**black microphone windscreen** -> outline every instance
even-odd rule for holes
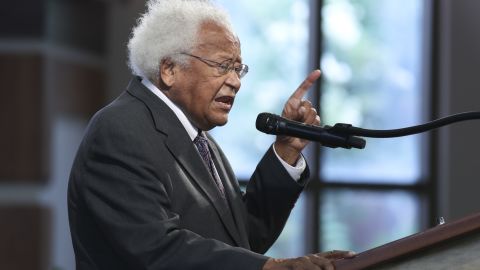
[[[307,140],[320,142],[323,146],[335,148],[337,147],[341,147],[349,149],[352,147],[362,149],[365,147],[365,140],[357,137],[351,136],[347,134],[337,133],[330,131],[331,127],[325,129],[319,126],[310,125],[303,123],[287,119],[275,114],[267,113],[261,113],[257,116],[256,123],[256,129],[264,133],[275,135],[285,135],[305,139]]]
[[[256,127],[259,131],[270,134],[275,128],[276,119],[276,115],[269,113],[261,113],[257,116],[256,123]]]

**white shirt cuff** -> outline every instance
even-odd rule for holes
[[[296,181],[300,180],[302,174],[306,168],[306,163],[304,158],[301,154],[295,166],[293,166],[284,161],[277,153],[275,149],[275,147],[273,144],[273,149],[276,156],[287,171],[290,176]]]

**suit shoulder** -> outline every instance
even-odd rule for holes
[[[108,157],[108,159],[117,159],[121,157],[154,156],[150,153],[161,146],[164,139],[165,135],[157,131],[153,120],[148,108],[134,97],[124,97],[124,93],[114,101],[96,113],[92,118],[84,134],[83,139],[77,151],[77,157],[79,157],[79,163],[84,162],[94,162]]]
[[[149,110],[144,103],[141,102],[127,92],[123,92],[119,97],[103,108],[98,111],[91,119],[87,127],[87,131],[108,127],[116,128],[135,128],[143,122],[152,122],[151,115]]]

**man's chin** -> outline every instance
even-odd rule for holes
[[[223,126],[227,124],[228,120],[228,116],[226,117],[219,118],[213,119],[211,120],[214,120],[210,122],[210,127],[207,129],[204,130],[210,130],[216,127]]]

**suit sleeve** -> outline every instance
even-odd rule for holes
[[[283,229],[288,218],[298,198],[306,183],[309,176],[309,170],[308,165],[298,181],[296,181],[292,178],[276,156],[272,145],[258,165],[249,182],[243,198],[248,212],[249,240],[252,250],[263,254],[268,250],[278,237]]]
[[[129,127],[119,119],[97,120],[91,126],[78,152],[71,178],[75,180],[73,189],[104,236],[107,242],[122,259],[126,261],[130,269],[168,269],[172,270],[207,269],[228,269],[237,270],[260,269],[268,258],[264,256],[242,248],[234,247],[213,239],[206,239],[193,232],[179,227],[181,216],[171,211],[168,188],[172,185],[165,175],[157,175],[153,160],[148,160],[149,145],[136,130]],[[263,215],[263,209],[252,213],[256,215]],[[248,203],[253,205],[257,203],[248,199]],[[257,174],[262,175],[265,171],[261,170]],[[266,193],[269,197],[272,193]]]

